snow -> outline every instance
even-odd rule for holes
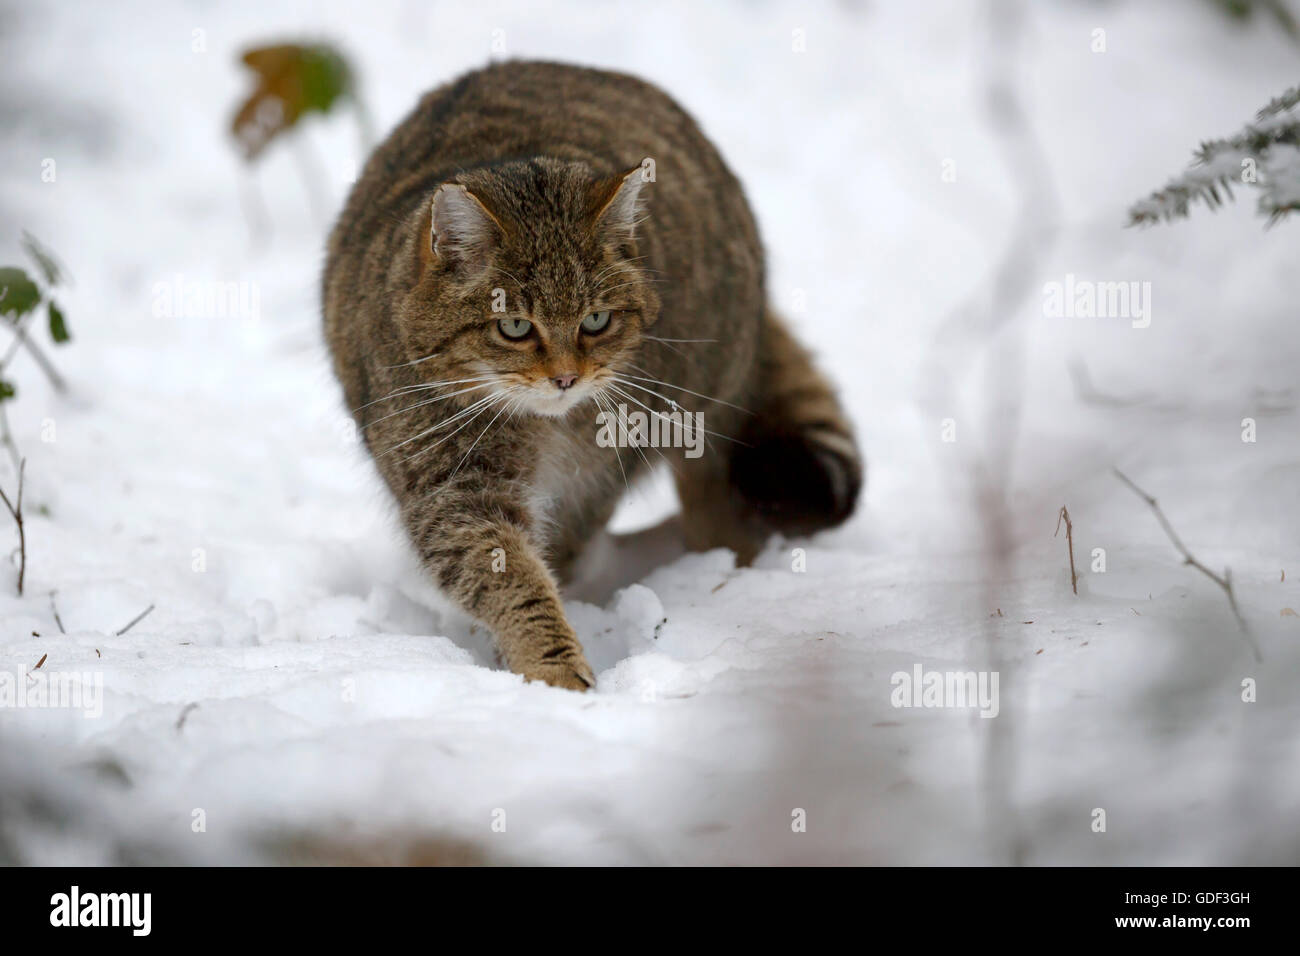
[[[990,49],[981,6],[960,2],[804,5],[669,2],[622,12],[572,2],[443,4],[228,4],[71,3],[5,11],[0,259],[17,263],[22,227],[52,246],[77,280],[60,298],[75,341],[51,353],[74,389],[61,397],[22,354],[9,418],[28,465],[26,594],[0,578],[0,671],[86,676],[102,682],[102,716],[70,708],[0,707],[0,859],[40,863],[285,861],[298,854],[561,863],[1296,863],[1300,854],[1300,616],[1300,501],[1294,222],[1264,230],[1248,198],[1172,226],[1125,231],[1125,209],[1183,168],[1198,141],[1232,132],[1294,81],[1294,49],[1262,28],[1232,29],[1205,4],[1031,5],[1015,84],[1049,163],[1009,169],[982,99]],[[600,682],[585,696],[529,684],[496,666],[488,636],[442,599],[419,569],[346,416],[321,345],[317,290],[324,232],[362,157],[350,116],[311,123],[305,134],[328,207],[314,213],[294,149],[281,145],[248,177],[223,132],[248,79],[234,61],[242,45],[287,37],[336,38],[357,64],[377,129],[388,129],[425,89],[485,61],[495,35],[510,54],[615,66],[660,82],[697,116],[745,183],[769,248],[772,296],[843,388],[870,465],[866,501],[850,524],[809,541],[776,541],[745,571],[725,552],[680,557],[601,602],[567,604]],[[950,317],[993,302],[989,283],[1014,232],[1021,189],[1045,171],[1059,200],[1060,220],[1037,245],[1028,289],[989,337]],[[998,669],[1001,712],[892,706],[892,674]],[[1151,282],[1151,320],[1047,317],[1039,290],[1069,275],[1089,282]],[[1155,496],[1188,547],[1211,568],[1229,567],[1264,660],[1253,661],[1219,588],[1182,562],[1146,505],[1110,473],[1115,465]],[[972,495],[979,466],[1005,495],[1006,562],[999,565]],[[615,521],[624,530],[649,525],[673,508],[662,480],[637,490]],[[185,302],[216,283],[246,283],[233,311]],[[1071,593],[1065,538],[1051,536],[1063,503],[1072,516],[1080,595]],[[270,237],[249,235],[254,191],[264,204]],[[1070,370],[1081,368],[1100,399],[1082,401]],[[1106,29],[1107,52],[1090,51],[1096,27]]]

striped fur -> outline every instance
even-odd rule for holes
[[[738,182],[690,117],[658,89],[626,75],[552,64],[508,62],[477,71],[428,94],[371,157],[331,235],[323,284],[325,331],[347,401],[432,579],[495,634],[506,666],[532,680],[583,690],[595,680],[563,611],[559,589],[586,545],[603,529],[627,484],[660,460],[673,468],[689,547],[730,547],[749,562],[772,531],[803,533],[832,525],[850,514],[862,479],[852,434],[831,390],[797,343],[765,307],[763,257],[754,221]],[[618,405],[663,416],[682,410],[702,413],[709,443],[699,458],[680,448],[601,447],[596,413]],[[603,310],[612,315],[607,329],[591,336],[579,329],[583,316]],[[518,341],[502,337],[501,319],[530,332]]]

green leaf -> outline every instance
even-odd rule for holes
[[[70,340],[70,334],[67,328],[64,315],[52,298],[47,304],[49,320],[49,328],[52,339],[57,344],[64,344]]]
[[[40,271],[46,283],[51,286],[59,285],[64,279],[63,271],[51,251],[36,239],[31,233],[24,231],[21,242],[24,249],[36,264]]]
[[[329,46],[320,45],[303,47],[300,64],[304,111],[328,112],[337,100],[348,92],[350,85],[350,75],[346,62],[342,56]]]
[[[16,394],[16,388],[14,384],[4,379],[0,379],[0,403],[14,398]]]
[[[29,278],[24,270],[12,267],[0,268],[0,315],[8,315],[18,318],[33,310],[41,301],[41,292],[35,283]]]
[[[257,74],[256,85],[233,118],[231,130],[246,160],[254,162],[272,139],[293,129],[304,114],[311,112],[328,113],[341,98],[353,95],[351,72],[343,55],[328,45],[304,46],[293,44],[278,44],[247,49],[241,55],[241,61]]]

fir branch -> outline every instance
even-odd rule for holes
[[[1296,162],[1295,152],[1300,146],[1300,117],[1293,111],[1300,102],[1300,85],[1278,96],[1258,112],[1256,122],[1246,126],[1234,136],[1203,142],[1195,152],[1193,165],[1162,188],[1129,208],[1129,225],[1146,224],[1188,217],[1192,203],[1199,202],[1212,210],[1235,197],[1231,188],[1234,183],[1256,186],[1261,191],[1257,210],[1272,224],[1300,207],[1300,163]]]
[[[1270,217],[1270,225],[1281,219],[1287,212],[1300,211],[1300,146],[1286,145],[1270,151],[1264,167],[1266,175],[1261,187],[1260,212]]]
[[[1272,100],[1257,113],[1256,120],[1263,120],[1270,116],[1289,110],[1300,103],[1300,85],[1296,85]]]

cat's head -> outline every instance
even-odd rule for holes
[[[644,330],[657,319],[660,302],[636,247],[636,227],[647,177],[641,167],[611,176],[598,176],[584,163],[541,158],[463,172],[439,186],[425,207],[419,228],[419,280],[403,312],[404,339],[413,358],[436,353],[421,369],[424,378],[463,383],[469,401],[507,390],[514,410],[559,418],[595,396],[613,373],[627,372]]]

